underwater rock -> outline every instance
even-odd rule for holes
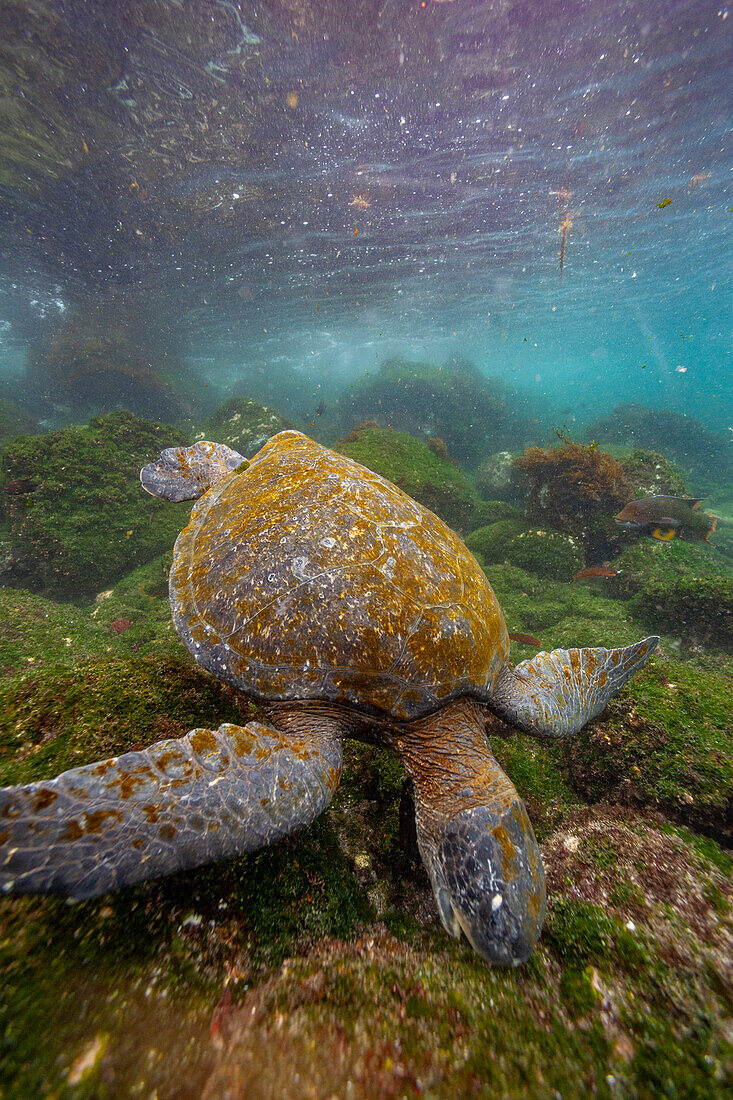
[[[245,396],[238,395],[227,400],[212,414],[205,428],[194,431],[194,440],[206,439],[211,441],[225,444],[245,457],[252,457],[273,435],[294,426],[276,410]]]
[[[28,480],[36,487],[28,494],[6,495],[11,561],[2,579],[66,598],[90,596],[169,546],[188,515],[188,505],[167,506],[141,492],[138,468],[165,446],[187,442],[180,429],[147,421],[124,411],[91,420],[85,427],[70,427],[38,436],[19,437],[9,443],[0,459],[0,468],[7,479]]]
[[[651,408],[631,402],[618,404],[607,417],[603,417],[587,427],[586,433],[589,438],[603,442],[626,444],[655,451],[672,458],[694,478],[696,492],[710,491],[719,487],[726,492],[733,480],[733,461],[727,439],[706,428],[695,417],[661,408]]]
[[[544,845],[552,883],[548,931],[530,972],[501,981],[479,978],[466,956],[452,947],[429,955],[418,937],[391,934],[382,924],[371,925],[352,943],[325,939],[292,957],[248,990],[228,1015],[228,1034],[203,1094],[208,1099],[255,1089],[265,1098],[291,1095],[288,1083],[296,1073],[302,1094],[406,1097],[586,1095],[588,1081],[597,1082],[597,1095],[647,1095],[646,1084],[683,1080],[701,1096],[712,1095],[726,1080],[726,994],[731,985],[731,861],[711,843],[611,811],[580,811]]]
[[[584,560],[583,550],[578,539],[565,533],[544,528],[532,528],[522,519],[507,518],[473,530],[466,538],[466,544],[472,552],[479,553],[484,563],[506,562],[539,576],[559,580],[568,580],[582,567]]]
[[[733,568],[729,558],[713,546],[686,543],[678,539],[668,543],[658,543],[651,539],[639,538],[611,563],[618,572],[613,583],[614,591],[630,600],[629,609],[638,620],[646,624],[659,626],[678,637],[683,646],[704,645],[727,646],[733,639]]]
[[[87,611],[70,604],[58,603],[20,588],[0,587],[0,676],[31,671],[49,665],[71,668],[80,660],[103,655],[110,651],[110,637],[90,617]]]
[[[366,419],[374,419],[381,425],[404,431],[419,438],[438,437],[444,441],[450,456],[470,467],[476,465],[482,455],[512,443],[516,447],[532,436],[533,423],[514,406],[519,401],[506,384],[498,379],[484,377],[469,360],[454,357],[441,366],[395,358],[383,361],[377,374],[359,379],[339,397],[339,414],[342,431]]]
[[[639,593],[630,600],[629,609],[637,620],[682,636],[687,644],[699,646],[713,645],[730,649],[733,644],[733,577],[720,576],[699,578],[683,577],[648,582]]]
[[[607,557],[628,539],[615,525],[612,519],[633,495],[633,488],[620,462],[594,445],[579,444],[560,433],[561,446],[549,449],[532,446],[513,461],[527,486],[526,513],[531,522],[550,526],[580,539],[591,562]]]
[[[632,453],[619,457],[619,462],[634,490],[634,496],[659,495],[688,496],[683,474],[663,455],[650,450],[635,449]]]
[[[125,409],[139,416],[168,421],[174,421],[191,415],[192,409],[201,402],[195,377],[171,350],[157,346],[153,334],[137,329],[129,314],[131,306],[117,297],[113,302],[101,302],[70,320],[45,344],[31,353],[23,383],[25,399],[37,414],[54,425],[76,423],[92,415],[103,415],[117,409]]]
[[[372,421],[354,429],[350,435],[335,444],[335,449],[398,485],[403,491],[437,514],[455,530],[464,531],[470,528],[480,504],[468,479],[454,464],[437,455],[426,443],[404,432],[379,427]]]
[[[517,500],[521,495],[521,487],[518,483],[516,469],[514,463],[514,455],[509,451],[501,451],[482,460],[475,474],[475,481],[477,489],[482,498],[489,500],[498,499]]]
[[[591,801],[606,799],[663,810],[666,814],[730,846],[733,839],[733,747],[730,718],[733,708],[733,687],[729,672],[713,667],[700,668],[689,662],[653,660],[643,678],[632,682],[622,698],[613,699],[603,716],[565,745],[567,764],[574,787]]]

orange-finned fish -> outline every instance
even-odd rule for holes
[[[715,530],[718,518],[705,512],[700,508],[701,501],[706,498],[682,498],[669,495],[649,495],[629,502],[615,518],[616,523],[631,529],[638,529],[660,541],[671,541],[676,537],[709,542],[709,537]]]
[[[561,235],[561,246],[559,252],[559,271],[560,277],[562,277],[565,259],[567,235],[573,224],[571,215],[567,214],[561,221],[558,231]]]
[[[540,647],[542,643],[540,640],[530,635],[520,633],[510,632],[508,635],[511,640],[524,644],[528,644]]]
[[[572,581],[575,582],[590,578],[596,578],[600,577],[607,578],[611,578],[616,576],[618,571],[612,570],[605,567],[589,567],[581,570],[573,576]]]

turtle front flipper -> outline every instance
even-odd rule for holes
[[[285,732],[255,720],[242,727],[225,723],[215,731],[196,728],[180,739],[158,742],[147,749],[67,771],[50,781],[0,789],[0,893],[54,892],[85,899],[127,885],[261,848],[307,825],[328,806],[339,784],[342,762],[342,739],[339,724],[320,718]]]
[[[146,465],[140,472],[141,485],[149,494],[174,502],[198,499],[216,483],[229,475],[246,460],[241,455],[224,444],[205,441],[200,441],[191,446],[168,448],[162,452],[159,459]]]
[[[637,643],[620,649],[588,648],[542,652],[512,669],[508,664],[500,673],[488,702],[490,709],[509,724],[527,733],[542,737],[557,738],[572,735],[603,711],[609,700],[646,662],[659,641],[659,637],[649,637]]]

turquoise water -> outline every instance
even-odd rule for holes
[[[6,395],[50,426],[125,402],[113,387],[92,400],[83,381],[63,394],[64,371],[43,372],[51,344],[71,326],[121,338],[143,357],[201,396],[202,408],[246,387],[247,372],[294,371],[295,408],[302,416],[390,356],[440,363],[456,353],[470,358],[484,374],[503,377],[553,418],[581,427],[625,399],[689,414],[728,437],[731,423],[729,118],[730,26],[726,9],[714,3],[593,3],[325,2],[304,8],[197,0],[176,20],[167,10],[48,3],[34,21],[22,7],[7,6],[4,76],[9,93],[0,190],[0,371]],[[562,275],[559,258],[562,219],[569,219]],[[171,409],[152,403],[148,412],[166,418]]]

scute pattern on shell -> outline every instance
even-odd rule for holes
[[[383,478],[292,430],[273,437],[242,472],[234,473],[207,492],[194,507],[191,520],[177,540],[170,580],[171,601],[176,629],[198,662],[218,677],[265,700],[320,699],[351,704],[406,719],[429,711],[461,693],[487,698],[510,649],[503,616],[485,576],[462,542],[442,521]]]

